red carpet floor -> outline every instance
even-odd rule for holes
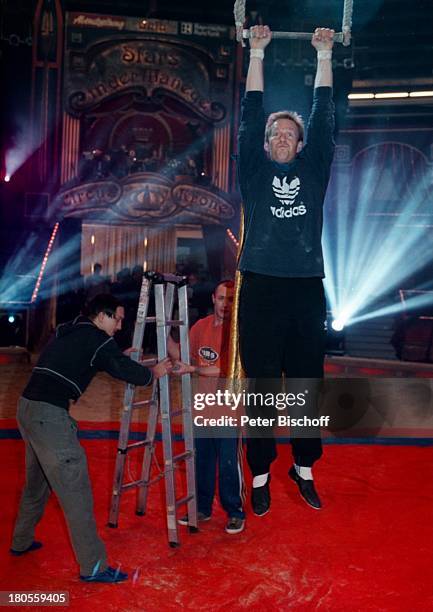
[[[112,440],[84,440],[94,489],[96,513],[101,534],[107,544],[111,562],[130,572],[134,579],[119,585],[81,584],[60,508],[52,497],[37,531],[37,538],[45,543],[42,549],[19,558],[11,557],[7,551],[24,475],[24,450],[22,441],[5,439],[0,442],[1,477],[0,590],[69,591],[71,610],[138,611],[204,610],[385,611],[431,611],[433,607],[433,447],[358,445],[328,445],[315,473],[325,508],[319,512],[312,510],[300,499],[294,484],[288,481],[286,474],[290,462],[288,445],[279,445],[279,458],[273,467],[271,512],[263,518],[252,516],[249,504],[246,530],[233,537],[223,532],[225,518],[217,503],[212,520],[204,524],[198,534],[190,534],[180,526],[182,545],[177,549],[168,548],[162,506],[162,487],[158,483],[150,493],[148,513],[144,518],[134,516],[134,492],[124,493],[118,530],[106,528],[116,445]]]

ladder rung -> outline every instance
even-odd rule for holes
[[[191,494],[177,500],[176,503],[176,507],[188,502],[194,498],[194,494]]]
[[[143,440],[129,444],[125,449],[117,449],[120,450],[118,451],[123,453],[128,451],[132,449],[139,448],[144,446],[148,446],[152,442],[149,440]]]
[[[152,486],[150,485],[154,484],[163,478],[164,478],[165,474],[166,473],[162,472],[148,482],[147,486]]]
[[[175,284],[182,285],[187,284],[187,277],[185,276],[176,275],[168,273],[163,273],[162,276],[164,280],[164,281],[169,282]]]
[[[173,455],[172,462],[175,463],[189,458],[192,456],[192,452],[190,451],[186,451],[182,453],[174,456]]]
[[[154,484],[160,480],[164,477],[164,473],[161,473],[146,483],[143,480],[139,479],[141,480],[132,481],[121,486],[122,490],[124,490],[139,486],[146,486],[148,487]]]
[[[131,406],[131,407],[135,409],[136,408],[143,407],[144,405],[148,405],[152,403],[154,401],[150,400],[141,400],[143,401],[133,402]]]
[[[154,316],[150,317],[146,317],[145,320],[146,323],[152,323],[156,322],[156,317]]]
[[[166,282],[178,285],[179,286],[186,285],[188,281],[186,276],[181,276],[168,273],[159,273],[155,271],[147,271],[143,273],[147,279],[155,284],[161,284],[162,282]]]
[[[157,362],[157,358],[149,358],[142,360],[140,363],[140,365],[147,366],[151,366],[156,364]]]
[[[121,489],[122,491],[125,490],[138,486],[144,482],[142,480],[138,480],[136,481],[132,481],[128,483],[124,484],[122,484]]]
[[[161,320],[161,321],[157,323],[157,327],[179,327],[185,325],[184,321],[180,320],[166,320],[165,322]]]
[[[176,417],[185,413],[187,411],[184,409],[180,409],[175,411],[174,411],[170,413],[171,418],[172,418]]]

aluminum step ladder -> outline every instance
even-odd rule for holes
[[[136,514],[141,516],[146,513],[148,490],[151,485],[163,478],[165,479],[166,513],[169,546],[175,547],[180,545],[178,534],[176,509],[183,504],[187,505],[189,532],[197,532],[197,508],[194,445],[192,420],[191,377],[189,373],[181,376],[181,389],[182,405],[179,410],[173,411],[171,402],[169,376],[165,375],[153,383],[151,400],[134,401],[136,385],[126,384],[114,476],[112,499],[108,526],[117,528],[121,496],[124,491],[133,488],[137,488]],[[187,279],[184,277],[153,272],[144,272],[133,339],[133,347],[141,349],[146,323],[156,323],[158,362],[167,357],[167,338],[172,326],[178,326],[180,334],[180,349],[181,361],[190,364],[187,286]],[[146,438],[137,442],[129,442],[132,411],[149,407]],[[124,482],[125,468],[128,452],[144,448],[141,475],[139,479]],[[149,479],[155,451],[155,437],[159,416],[161,420],[164,466],[156,477]],[[173,432],[172,419],[178,415],[182,415],[182,425],[185,451],[173,456]],[[186,473],[186,494],[180,498],[176,498],[176,485],[175,470],[178,464],[185,461]],[[155,318],[147,316],[152,285],[155,293]],[[179,320],[172,320],[175,294],[177,294],[178,302]],[[137,361],[141,355],[139,351],[131,353],[131,358]],[[157,360],[145,360],[144,365],[154,365]]]

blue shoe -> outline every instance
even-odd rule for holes
[[[236,517],[230,517],[228,520],[227,525],[226,523],[225,531],[230,534],[235,534],[239,533],[243,531],[245,526],[245,520],[244,518]]]
[[[33,541],[31,545],[25,549],[21,551],[12,548],[11,547],[9,551],[12,555],[19,556],[20,556],[28,552],[36,550],[41,548],[43,545],[42,543],[37,541]]]
[[[80,575],[80,580],[88,582],[111,583],[123,582],[128,579],[128,574],[112,567],[108,567],[103,570],[88,576],[84,576]]]
[[[197,512],[197,521],[200,522],[210,521],[211,517],[210,515],[205,515],[205,514],[201,512]],[[189,523],[189,518],[187,513],[186,515],[178,519],[178,524],[187,526]]]

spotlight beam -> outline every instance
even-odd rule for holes
[[[426,234],[429,229],[424,220],[427,213],[428,191],[427,173],[422,173],[412,160],[415,153],[410,149],[413,171],[403,170],[404,164],[397,159],[390,170],[386,155],[391,151],[393,156],[402,153],[398,145],[373,151],[369,164],[360,165],[363,176],[358,178],[362,183],[355,206],[339,205],[333,218],[325,218],[324,241],[326,272],[325,285],[329,302],[335,318],[346,318],[353,322],[370,318],[368,310],[373,304],[403,284],[403,280],[431,261],[431,246]],[[381,194],[382,183],[386,184],[389,191],[392,187],[395,200],[404,202],[401,212],[394,212],[388,208],[381,207],[377,217],[371,207],[371,200],[374,196],[371,186],[377,185]],[[347,186],[342,179],[336,180],[337,202],[348,202],[351,194],[351,185],[356,184],[353,175]],[[374,313],[383,311],[375,308]]]

